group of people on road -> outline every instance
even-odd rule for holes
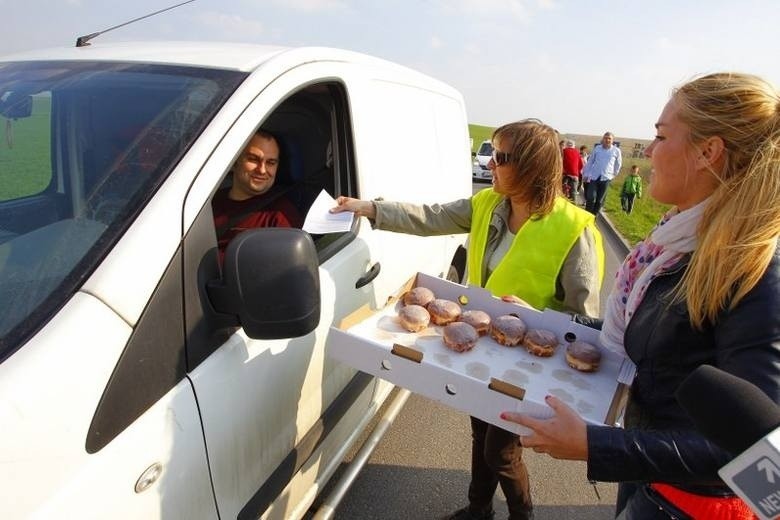
[[[776,403],[780,403],[780,138],[780,95],[775,87],[756,76],[731,72],[704,75],[675,89],[656,122],[656,137],[645,151],[654,168],[648,193],[659,202],[672,206],[651,233],[630,252],[615,276],[604,316],[600,316],[599,290],[604,276],[604,249],[594,218],[602,207],[608,184],[622,168],[622,156],[609,131],[588,155],[569,140],[561,151],[557,132],[536,118],[502,125],[492,133],[492,186],[465,199],[430,205],[339,197],[333,212],[349,211],[369,219],[375,228],[419,235],[468,233],[467,280],[505,300],[570,313],[575,321],[599,328],[602,346],[627,356],[636,366],[623,428],[589,424],[556,396],[545,399],[555,416],[542,420],[506,411],[501,418],[526,426],[532,433],[522,437],[472,416],[472,456],[468,503],[447,517],[456,520],[485,520],[494,518],[493,496],[500,485],[512,520],[533,518],[533,505],[528,471],[522,457],[524,447],[562,459],[587,461],[588,479],[620,483],[615,515],[620,519],[696,518],[751,518],[750,510],[719,478],[716,471],[735,456],[700,433],[674,397],[682,381],[700,365],[712,365],[754,384]],[[277,138],[262,132],[254,137],[234,166],[233,184],[214,205],[223,228],[236,232],[257,222],[226,217],[228,207],[261,199],[263,225],[298,225],[300,218],[283,199],[269,197],[280,158]],[[642,192],[636,166],[622,189],[627,213]],[[564,181],[571,191],[579,189],[576,171],[582,171],[586,205],[582,210],[563,196]]]
[[[589,154],[586,146],[582,145],[578,151],[575,147],[575,143],[572,139],[568,139],[560,141],[563,164],[563,177],[562,186],[563,194],[573,203],[577,203],[577,195],[584,185],[585,209],[595,215],[602,209],[610,182],[618,175],[622,166],[622,153],[620,149],[614,142],[614,135],[610,132],[606,132],[602,138],[602,142],[594,147],[593,152]],[[621,191],[621,207],[629,215],[632,211],[635,198],[641,198],[642,190],[642,182],[638,165],[632,165],[630,174],[626,176]]]

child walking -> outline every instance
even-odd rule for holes
[[[622,208],[627,214],[631,214],[633,207],[635,198],[642,198],[642,181],[639,172],[639,165],[632,165],[630,174],[626,178],[623,184],[621,194],[621,204]]]

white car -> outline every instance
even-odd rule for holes
[[[316,236],[297,229],[265,229],[243,232],[228,247],[223,269],[218,262],[211,199],[228,180],[231,166],[259,125],[272,130],[285,142],[278,183],[304,214],[318,193],[425,202],[468,198],[472,188],[465,175],[468,135],[463,98],[451,87],[407,68],[347,51],[319,48],[289,49],[238,44],[96,43],[90,46],[40,51],[0,58],[0,113],[9,121],[0,156],[0,361],[1,487],[7,499],[0,502],[0,518],[301,518],[393,387],[328,358],[325,341],[329,329],[359,310],[381,310],[417,271],[444,277],[463,236],[419,237],[373,230],[367,221],[354,218],[350,231]],[[435,141],[434,145],[410,150],[415,169],[398,168],[387,152],[400,135],[413,142]]]
[[[485,181],[489,182],[492,178],[492,172],[488,167],[488,163],[492,156],[493,148],[491,140],[485,140],[480,145],[480,146],[473,156],[472,167],[472,178],[476,181]]]

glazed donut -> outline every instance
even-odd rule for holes
[[[595,372],[599,367],[601,357],[601,353],[598,347],[589,343],[582,341],[574,341],[569,344],[566,349],[566,362],[574,369],[584,372]]]
[[[431,316],[431,321],[436,325],[445,325],[457,320],[461,313],[461,306],[452,301],[443,299],[434,299],[429,303],[427,308]]]
[[[549,330],[539,329],[529,329],[524,336],[523,343],[529,353],[541,357],[552,357],[558,344],[558,340],[555,334]]]
[[[430,322],[430,315],[426,309],[419,305],[406,305],[400,309],[398,314],[400,325],[406,330],[410,332],[419,332],[428,326]]]
[[[450,349],[457,352],[465,352],[471,350],[477,343],[479,336],[476,330],[472,326],[464,322],[456,321],[446,325],[443,329],[443,338],[445,346]]]
[[[503,315],[492,320],[490,328],[490,334],[492,338],[500,344],[506,346],[517,346],[523,339],[527,328],[525,322],[516,316],[512,315]]]
[[[435,298],[434,294],[430,289],[423,287],[415,287],[404,294],[403,299],[404,305],[417,305],[425,307]]]
[[[480,336],[484,336],[489,332],[491,320],[489,315],[485,312],[480,310],[467,310],[462,313],[459,318],[459,321],[469,324],[475,329]]]

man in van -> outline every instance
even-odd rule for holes
[[[285,195],[284,190],[274,186],[281,158],[279,142],[275,136],[260,128],[252,137],[232,167],[232,185],[217,192],[212,202],[212,208],[217,236],[220,264],[224,257],[226,247],[235,236],[248,229],[264,227],[302,227],[302,219],[297,209]]]

